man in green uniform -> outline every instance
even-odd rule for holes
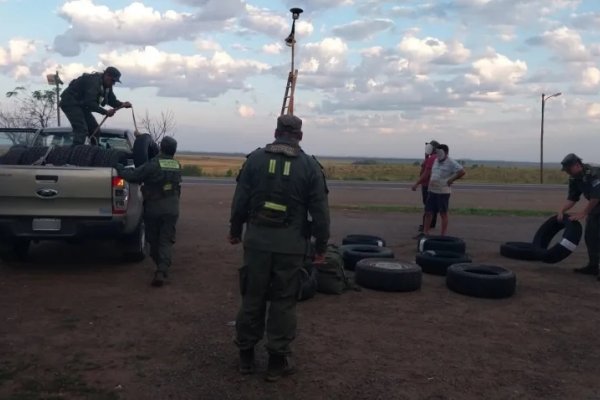
[[[94,112],[111,117],[115,114],[116,110],[121,107],[130,108],[132,103],[119,101],[114,94],[112,89],[115,83],[120,81],[121,73],[114,67],[109,67],[103,72],[85,73],[79,77],[71,81],[69,85],[61,95],[61,100],[59,105],[71,124],[74,134],[73,145],[77,145],[84,144],[86,136],[90,136],[99,125],[92,114]],[[106,110],[102,106],[108,105],[114,108]]]
[[[236,321],[236,343],[240,350],[240,372],[246,374],[254,372],[254,347],[263,338],[267,305],[270,301],[266,325],[269,360],[266,380],[273,381],[295,372],[290,346],[296,335],[296,300],[300,285],[298,270],[302,267],[307,244],[311,236],[315,237],[316,262],[322,262],[329,237],[329,223],[328,192],[323,172],[317,160],[305,154],[299,144],[302,138],[302,120],[290,114],[278,117],[274,142],[251,153],[239,174],[231,209],[229,240],[231,244],[241,243],[244,223],[246,227],[244,238],[244,266],[240,270],[240,280],[242,303]],[[309,212],[312,219],[309,227],[308,216]]]
[[[569,181],[569,191],[567,200],[559,211],[557,218],[562,221],[564,213],[572,208],[579,201],[582,194],[588,201],[584,210],[571,216],[570,220],[579,220],[586,219],[585,234],[585,241],[588,252],[588,264],[581,268],[574,269],[574,272],[598,276],[600,281],[599,271],[600,257],[600,168],[594,167],[583,163],[581,158],[571,152],[561,161],[562,169],[570,176]]]
[[[120,164],[117,168],[121,177],[130,182],[143,184],[142,191],[144,202],[144,218],[146,238],[150,246],[150,254],[157,267],[152,284],[154,286],[162,286],[167,278],[171,262],[172,247],[175,242],[176,226],[179,214],[179,202],[181,190],[181,167],[178,161],[173,159],[178,144],[174,138],[168,136],[163,138],[160,144],[160,151],[159,155],[135,169],[125,169]]]

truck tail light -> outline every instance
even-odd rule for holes
[[[126,213],[129,197],[129,185],[122,177],[116,176],[112,176],[112,211],[113,215],[121,215]]]

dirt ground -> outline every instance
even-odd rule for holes
[[[298,305],[298,337],[293,347],[300,372],[275,384],[266,384],[260,374],[242,378],[236,371],[237,351],[233,344],[233,321],[239,302],[237,272],[243,249],[226,244],[228,209],[233,187],[197,184],[185,187],[171,284],[158,290],[149,286],[153,266],[148,261],[138,264],[123,264],[109,243],[89,243],[80,246],[44,242],[33,247],[30,261],[16,265],[0,265],[0,399],[24,400],[29,399],[385,399],[600,399],[600,355],[597,332],[600,321],[600,281],[573,274],[570,269],[585,263],[585,247],[581,244],[575,254],[557,266],[500,259],[498,245],[507,240],[529,240],[543,219],[523,217],[452,217],[450,233],[464,238],[473,261],[493,263],[514,269],[518,279],[516,296],[503,300],[486,300],[467,297],[448,291],[443,278],[425,275],[421,291],[410,293],[387,293],[364,290],[336,296],[321,295]],[[364,213],[336,210],[332,214],[332,238],[335,243],[348,233],[372,233],[385,237],[399,260],[413,261],[417,244],[411,239],[420,216],[394,213]],[[456,192],[453,205],[515,208],[556,209],[565,193],[492,192],[479,194]],[[334,189],[331,196],[333,205],[366,202],[418,205],[418,196],[408,191]],[[258,347],[261,373],[267,366],[263,346]]]

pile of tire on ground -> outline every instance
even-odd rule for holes
[[[466,250],[466,243],[460,238],[449,236],[428,236],[418,240],[418,251],[415,261],[422,269],[424,273],[441,276],[445,276],[447,270],[451,265],[461,263],[471,263],[471,258],[465,254]]]

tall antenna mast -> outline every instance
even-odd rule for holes
[[[291,68],[289,73],[281,110],[281,115],[285,114],[287,109],[287,114],[293,115],[295,86],[298,74],[298,70],[295,67],[295,24],[300,15],[304,11],[300,8],[292,8],[290,10],[293,19],[291,32],[285,40],[287,46],[291,47]]]

